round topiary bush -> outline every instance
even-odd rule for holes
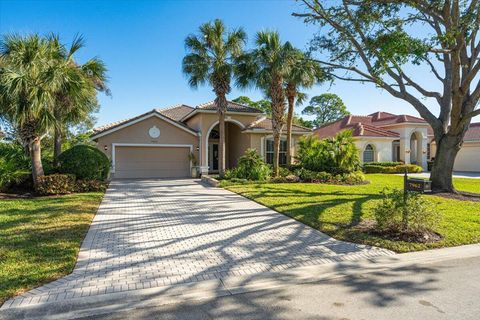
[[[107,156],[101,151],[94,147],[86,145],[77,145],[61,153],[59,157],[59,171],[62,173],[66,173],[75,175],[77,179],[90,180],[104,180],[108,177],[110,166],[110,162]]]

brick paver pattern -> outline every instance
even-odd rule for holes
[[[223,189],[206,187],[196,180],[158,180],[114,180],[110,185],[83,243],[75,269],[70,275],[30,291],[6,302],[1,308],[6,308],[90,296],[173,285],[231,276],[255,274],[267,271],[280,271],[294,267],[313,265],[392,254],[389,250],[338,241],[318,231],[252,201]]]

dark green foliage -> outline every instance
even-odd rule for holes
[[[94,180],[77,180],[75,184],[75,192],[104,192],[106,191],[108,187],[108,183],[104,181]]]
[[[28,179],[30,175],[30,161],[24,149],[20,145],[12,143],[0,143],[0,191],[8,187],[13,184],[17,184],[22,182]]]
[[[341,98],[337,95],[332,93],[326,93],[321,95],[312,97],[310,101],[308,106],[302,111],[302,114],[315,116],[316,117],[312,122],[315,127],[319,127],[323,125],[328,123],[333,122],[350,114],[347,109]]]
[[[406,168],[408,173],[419,173],[423,171],[423,168],[417,165],[410,164],[390,165],[385,165],[374,163],[370,163],[368,164],[364,164],[363,168],[365,173],[384,173],[391,174],[400,173],[404,173]]]
[[[225,173],[225,178],[228,179],[236,178],[239,179],[243,179],[255,181],[264,181],[268,180],[271,174],[271,169],[263,160],[258,154],[255,149],[248,149],[243,156],[239,157],[238,165],[235,169],[227,170]]]
[[[39,177],[38,182],[36,186],[36,192],[40,195],[50,195],[67,194],[71,193],[75,191],[75,176],[71,174],[53,174],[51,175],[47,175]]]
[[[385,188],[382,193],[383,197],[382,202],[375,207],[373,211],[377,225],[377,229],[380,231],[397,232],[412,233],[431,231],[438,225],[440,219],[440,215],[434,204],[418,193],[414,192],[407,192],[404,196],[404,191],[400,189],[395,189],[391,191]]]
[[[350,173],[359,169],[359,154],[353,140],[351,131],[347,130],[338,133],[335,137],[321,140],[315,137],[308,137],[300,141],[298,154],[297,158],[300,166],[308,170],[319,172],[326,172],[336,174]]]
[[[385,167],[393,167],[404,164],[403,162],[370,162],[372,163],[367,163],[363,166],[373,165]]]
[[[106,155],[95,147],[84,145],[77,145],[63,152],[59,157],[59,172],[73,174],[79,179],[94,180],[106,180],[108,176],[110,168],[110,162]]]
[[[350,185],[361,184],[365,183],[365,178],[364,174],[360,171],[356,171],[348,173],[338,174],[333,174],[326,172],[317,172],[308,170],[303,168],[296,171],[295,174],[299,177],[302,182],[322,183],[337,184],[346,184]]]

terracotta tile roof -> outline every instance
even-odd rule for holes
[[[189,108],[192,110],[194,109],[185,105],[180,105],[169,108],[163,109],[154,109],[152,110],[132,118],[122,120],[101,126],[93,129],[93,133],[91,136],[97,135],[108,130],[110,130],[122,125],[136,120],[153,113],[156,113],[166,117],[172,120],[178,124],[193,132],[196,131],[185,124],[173,118],[179,116]]]
[[[480,140],[480,123],[471,123],[470,126],[465,135],[464,140],[465,141]]]
[[[424,119],[417,117],[409,115],[397,115],[385,112],[379,112],[381,111],[371,114],[367,116],[371,118],[371,122],[380,125],[384,125],[400,123],[427,123]]]
[[[256,113],[262,113],[262,111],[258,109],[245,105],[230,101],[228,101],[228,104],[227,111],[237,112]],[[213,100],[211,101],[206,103],[198,105],[195,109],[212,110],[217,110]]]
[[[375,113],[377,114],[366,116],[360,116],[350,115],[314,130],[314,134],[321,138],[331,137],[336,135],[340,131],[348,129],[352,130],[354,136],[386,137],[390,137],[394,138],[399,137],[398,133],[379,127],[378,122],[382,119],[392,119],[391,114],[381,113]],[[376,121],[372,121],[375,117]],[[382,116],[388,116],[385,118]]]
[[[268,130],[272,130],[272,122],[270,118],[262,117],[262,118],[258,119],[247,126],[244,130],[261,129]],[[296,125],[292,125],[292,132],[294,132],[307,133],[312,131],[311,129]],[[285,128],[284,131],[286,131]]]
[[[168,108],[162,109],[157,109],[158,112],[164,115],[173,120],[178,121],[179,121],[188,114],[194,110],[195,109],[191,107],[186,105],[180,104],[181,105],[176,105]]]

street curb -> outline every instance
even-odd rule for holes
[[[480,243],[458,247],[437,249],[386,256],[378,256],[362,260],[341,262],[295,268],[285,271],[260,273],[251,275],[227,277],[217,280],[212,280],[116,293],[92,297],[72,299],[67,301],[46,303],[38,305],[6,309],[0,311],[0,319],[71,319],[111,313],[138,308],[178,303],[195,300],[204,300],[219,297],[275,288],[283,286],[324,281],[350,276],[375,272],[417,264],[427,264],[450,260],[480,257]]]

